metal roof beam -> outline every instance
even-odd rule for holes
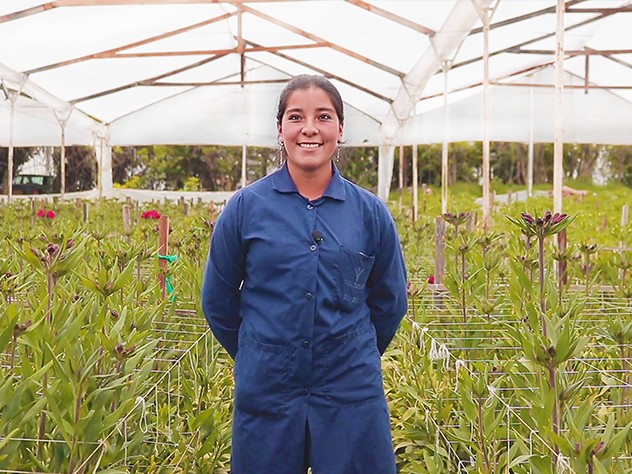
[[[291,57],[279,52],[272,52],[272,54],[305,67],[313,70],[329,78],[333,79],[350,86],[391,104],[393,100],[367,88],[322,69],[310,64]],[[248,40],[245,40],[247,44],[255,46],[261,46]]]
[[[615,54],[632,54],[632,49],[608,50],[602,50],[586,49],[584,50],[569,50],[565,51],[565,55],[570,56],[579,56],[596,55],[609,56]],[[551,55],[556,54],[555,50],[534,50],[524,49],[518,48],[518,49],[506,52],[513,53],[524,54],[528,54]]]
[[[127,58],[177,56],[212,55],[227,53],[241,53],[238,47],[234,48],[218,50],[181,51],[167,52],[128,53],[103,55],[98,56],[100,58]],[[308,49],[326,47],[328,45],[321,43],[314,43],[316,44],[294,45],[289,45],[266,47],[257,47],[245,48],[243,52],[245,53],[258,52],[272,52],[286,50]]]
[[[505,53],[509,53],[518,50],[522,47],[542,40],[556,36],[556,32],[552,32],[512,46],[496,51],[489,53],[490,57]],[[578,28],[607,17],[619,12],[620,9],[612,9],[612,11],[604,13],[579,23],[566,27],[564,31],[569,31]],[[468,65],[483,60],[482,55],[453,65],[452,69]],[[440,73],[441,71],[436,72]]]
[[[40,72],[86,61],[92,59],[101,58],[116,57],[116,53],[129,49],[147,44],[181,34],[220,21],[227,19],[235,15],[237,12],[232,12],[185,27],[139,41],[133,43],[108,50],[93,54],[36,68],[25,72],[25,74],[32,74]]]
[[[299,35],[307,38],[315,42],[321,42],[325,43],[332,49],[346,55],[375,67],[389,73],[397,76],[401,78],[405,77],[404,73],[387,66],[340,46],[325,40],[317,36],[261,12],[245,5],[243,5],[244,11],[248,12],[258,17]]]
[[[225,56],[230,53],[225,53],[223,54],[219,54],[215,56],[169,72],[149,79],[138,81],[115,88],[109,90],[103,91],[87,96],[69,101],[72,104],[82,102],[101,97],[125,90],[138,86],[145,86],[152,85],[157,81],[166,77],[169,77],[206,64]]]
[[[594,50],[590,48],[587,48],[588,51],[593,51],[603,56],[608,59],[617,63],[625,67],[630,68],[632,69],[632,64],[629,63],[618,58],[613,57],[610,55],[604,54],[600,54],[599,50]]]
[[[268,80],[262,80],[250,81],[246,80],[242,81],[226,81],[222,80],[207,82],[189,82],[185,83],[169,82],[156,82],[147,85],[151,86],[184,87],[218,86],[231,85],[243,85],[288,83],[290,79],[270,79]]]
[[[361,0],[344,0],[347,2],[390,20],[412,29],[416,31],[427,35],[431,37],[435,35],[435,31],[412,21],[368,3]]]
[[[542,15],[551,13],[555,13],[557,7],[554,6],[539,10],[526,14],[522,15],[509,19],[490,24],[490,29],[493,29],[513,24],[522,21],[537,17]],[[581,3],[588,0],[572,0],[566,3],[568,9],[568,5],[573,5]],[[481,26],[480,28],[476,28],[471,31],[470,35],[478,34],[483,32],[483,28]]]

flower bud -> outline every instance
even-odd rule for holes
[[[110,312],[111,316],[115,319],[118,319],[120,316],[119,312],[116,310],[111,310]]]
[[[533,216],[532,217],[529,213],[523,212],[521,215],[521,216],[526,223],[529,224],[535,224],[536,222],[536,221]]]
[[[555,213],[552,218],[551,220],[551,224],[554,225],[556,225],[562,222],[568,217],[567,214]]]
[[[542,218],[544,223],[550,223],[552,218],[552,214],[550,210],[547,210]]]
[[[552,358],[556,356],[556,350],[554,346],[550,346],[548,349],[548,353]]]
[[[591,453],[593,456],[599,453],[605,446],[605,442],[602,440],[600,440],[598,444],[595,446],[591,452]]]

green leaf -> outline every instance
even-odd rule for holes
[[[131,262],[125,269],[118,277],[114,283],[112,289],[113,293],[121,289],[126,285],[127,285],[133,275],[136,266],[135,262]]]
[[[5,318],[9,319],[9,324],[5,329],[0,335],[0,353],[4,352],[9,341],[11,341],[14,329],[19,317],[16,306],[13,304],[11,304],[5,314]]]
[[[4,437],[4,439],[0,440],[0,450],[4,448],[9,442],[12,438],[20,432],[21,428],[16,428]]]

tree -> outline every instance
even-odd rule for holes
[[[28,160],[30,156],[36,153],[38,149],[35,147],[14,147],[13,152],[13,175],[11,179],[16,175],[18,167]],[[7,190],[9,182],[8,169],[8,148],[4,147],[0,147],[0,183],[2,183],[2,189]]]

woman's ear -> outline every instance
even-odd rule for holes
[[[339,125],[339,126],[338,144],[342,144],[343,134],[343,125],[341,122]]]

